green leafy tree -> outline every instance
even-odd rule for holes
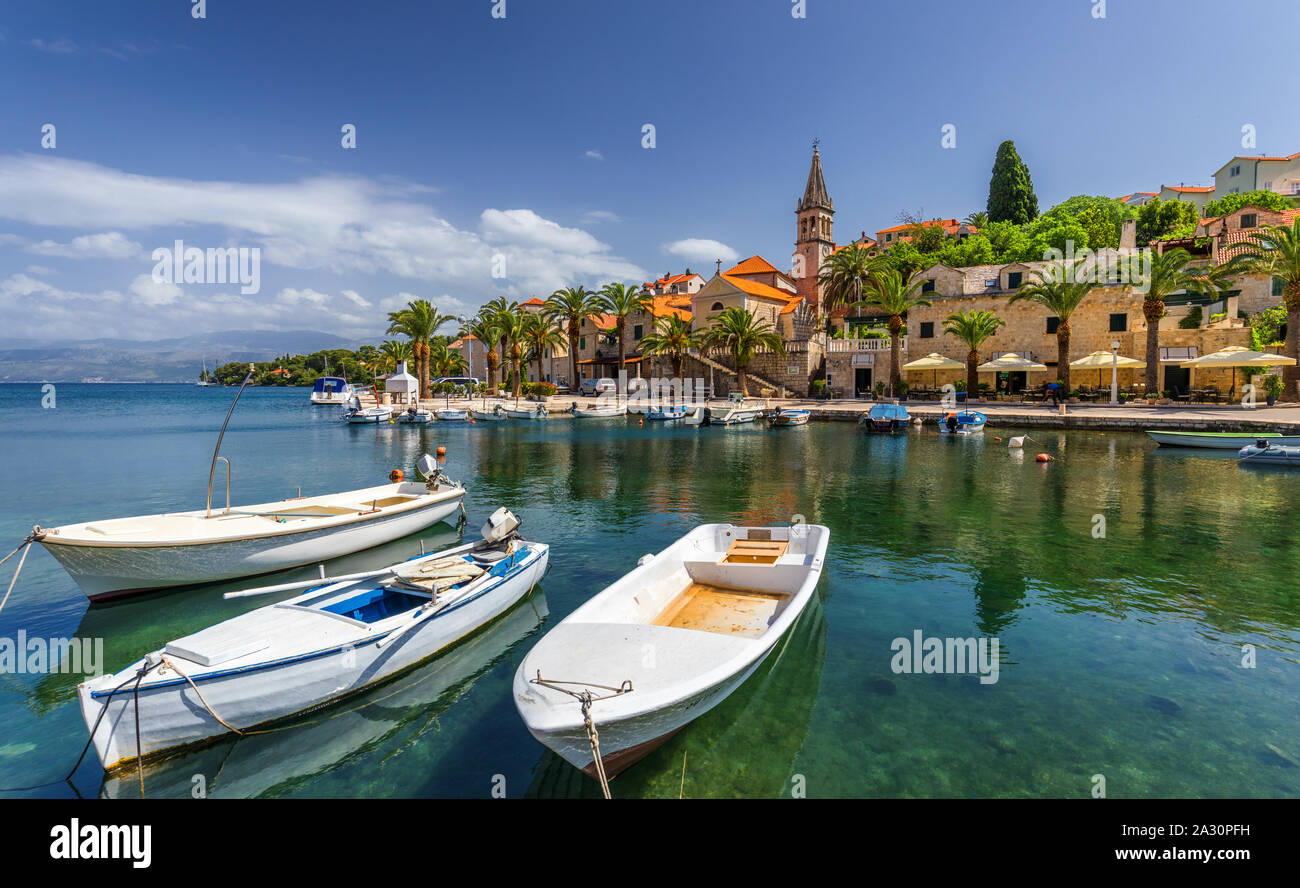
[[[1138,244],[1147,244],[1154,240],[1193,236],[1199,215],[1196,205],[1188,201],[1154,199],[1138,209],[1136,237]]]
[[[734,363],[742,396],[747,396],[747,370],[758,349],[768,349],[780,355],[785,355],[781,338],[769,322],[757,318],[749,311],[738,305],[722,310],[704,333],[704,339],[713,349],[729,353]]]
[[[1282,283],[1282,304],[1287,314],[1287,326],[1285,354],[1289,357],[1300,359],[1300,215],[1288,226],[1266,226],[1262,230],[1249,232],[1246,236],[1244,244],[1227,264],[1227,272],[1235,274],[1244,273],[1265,274]],[[1284,368],[1285,391],[1290,395],[1297,394],[1295,385],[1300,373],[1295,365]]]
[[[969,349],[966,360],[967,379],[966,390],[970,395],[978,391],[978,366],[980,362],[980,347],[997,332],[998,328],[1005,325],[1005,321],[989,310],[973,310],[950,314],[945,320],[944,331],[965,344]]]
[[[543,356],[547,350],[556,350],[564,344],[565,340],[564,334],[556,318],[547,311],[525,314],[524,321],[523,339],[527,346],[529,358],[537,362],[537,381],[544,381]]]
[[[1078,260],[1070,264],[1062,261],[1053,262],[1032,278],[1021,285],[1009,300],[1009,305],[1024,299],[1041,305],[1058,318],[1056,335],[1058,348],[1058,381],[1067,393],[1070,389],[1070,350],[1071,328],[1070,319],[1074,311],[1087,295],[1099,286],[1097,282],[1090,280],[1079,281],[1079,272],[1084,260]]]
[[[1229,289],[1231,283],[1224,266],[1195,267],[1190,265],[1192,258],[1184,249],[1174,249],[1152,257],[1151,275],[1143,299],[1143,312],[1146,322],[1145,365],[1146,392],[1158,392],[1159,348],[1159,321],[1166,313],[1166,301],[1170,295],[1186,291],[1213,297]]]
[[[409,302],[405,308],[388,313],[389,328],[386,333],[406,335],[412,342],[412,353],[415,359],[421,400],[429,396],[429,355],[430,341],[440,326],[456,319],[452,316],[439,314],[436,308],[426,300],[418,299]]]
[[[498,317],[494,312],[481,310],[479,314],[460,330],[460,336],[470,336],[479,341],[485,351],[485,362],[488,377],[486,381],[489,390],[495,390],[497,386],[497,374],[500,362],[500,354],[498,350],[500,338],[500,323]]]
[[[1038,215],[1038,205],[1028,168],[1019,157],[1013,141],[1007,139],[998,148],[991,176],[987,212],[990,221],[1008,221],[1017,224],[1025,224],[1034,220]]]
[[[1208,203],[1205,208],[1205,217],[1225,216],[1235,212],[1243,207],[1251,205],[1278,212],[1292,208],[1293,204],[1290,198],[1271,191],[1257,190],[1246,193],[1228,194]]]

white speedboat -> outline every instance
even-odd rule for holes
[[[502,422],[511,419],[502,406],[499,403],[489,410],[470,409],[471,416],[474,421],[479,421]]]
[[[535,408],[517,407],[511,408],[509,407],[503,408],[507,416],[514,419],[537,420],[545,420],[548,416],[548,412],[544,404],[538,403]]]
[[[368,424],[389,422],[392,418],[393,410],[391,406],[379,404],[364,406],[355,390],[349,397],[346,407],[341,413],[340,418],[349,424]]]
[[[969,410],[948,412],[938,420],[940,434],[967,435],[982,432],[987,422],[987,417],[979,411]]]
[[[1175,446],[1214,449],[1236,450],[1253,445],[1260,439],[1265,439],[1273,444],[1285,446],[1300,446],[1300,436],[1288,435],[1271,435],[1266,433],[1232,432],[1189,432],[1154,430],[1147,430],[1146,433],[1161,446]]]
[[[789,427],[805,425],[810,421],[810,411],[805,409],[782,409],[773,414],[769,420],[769,426],[774,428],[779,427]]]
[[[33,530],[37,540],[51,553],[92,601],[104,601],[159,589],[212,582],[264,573],[326,560],[388,542],[419,531],[454,514],[460,507],[466,490],[459,484],[445,479],[427,454],[421,460],[430,481],[402,481],[339,493],[295,498],[246,506],[181,512],[101,520]]]
[[[751,674],[798,617],[813,596],[822,568],[830,532],[825,526],[749,527],[715,524],[698,527],[659,554],[641,559],[638,567],[585,603],[552,629],[523,659],[513,681],[516,707],[532,735],[576,767],[593,776],[616,774],[653,750],[695,718],[716,706]],[[584,719],[584,698],[598,735],[602,761],[597,767]]]
[[[663,405],[646,411],[645,419],[649,421],[673,421],[685,419],[687,407],[679,405]]]
[[[172,749],[277,721],[371,686],[430,657],[509,610],[541,580],[548,564],[548,546],[515,538],[515,517],[502,508],[489,520],[481,543],[419,557],[365,577],[343,579],[239,616],[171,642],[115,674],[96,677],[78,686],[82,714],[103,767],[110,771]]]
[[[708,408],[708,421],[710,425],[729,425],[750,423],[758,419],[762,414],[762,409],[755,406],[746,406],[742,401],[721,409]]]
[[[445,407],[435,409],[433,412],[437,420],[447,422],[464,422],[470,419],[469,410],[462,408]]]
[[[340,406],[345,405],[352,394],[353,389],[342,377],[322,376],[315,381],[310,397],[310,402],[314,405],[331,405]]]
[[[626,416],[628,412],[626,404],[585,407],[581,406],[575,400],[570,408],[569,412],[576,418],[612,418]]]
[[[434,417],[432,412],[425,408],[413,405],[396,415],[397,422],[405,424],[426,424],[432,422]]]

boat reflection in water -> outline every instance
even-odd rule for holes
[[[820,593],[815,591],[803,614],[757,670],[722,703],[681,730],[673,738],[610,782],[614,798],[690,797],[778,797],[790,795],[796,757],[802,749],[821,681],[827,646],[827,624]],[[535,766],[526,798],[574,797],[601,798],[600,784],[548,749]]]

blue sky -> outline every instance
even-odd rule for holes
[[[1295,1],[1106,0],[1105,18],[1094,18],[1097,0],[890,3],[807,0],[800,20],[790,0],[621,0],[615,3],[506,0],[504,20],[491,17],[496,0],[373,4],[207,0],[205,20],[193,19],[188,0],[131,3],[67,2],[7,6],[0,25],[0,324],[6,336],[151,338],[222,329],[317,329],[358,337],[382,333],[384,312],[415,294],[451,313],[468,313],[499,292],[522,299],[568,284],[631,280],[758,253],[787,266],[812,138],[819,138],[840,241],[896,223],[900,210],[959,217],[983,207],[995,146],[1011,137],[1030,168],[1042,208],[1078,192],[1118,195],[1181,182],[1202,183],[1240,147],[1242,125],[1256,127],[1258,154],[1300,151],[1295,87],[1280,75],[1300,13]],[[223,284],[154,282],[151,251],[178,238],[193,246],[261,248],[261,288],[253,295]],[[344,123],[357,125],[357,149],[339,146]],[[940,147],[943,125],[956,125],[957,148]],[[41,127],[56,125],[56,147],[41,148]],[[656,147],[642,148],[642,125],[655,126]],[[492,259],[504,254],[506,277],[492,277]],[[694,238],[721,246],[681,246]]]

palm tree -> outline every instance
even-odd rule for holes
[[[528,346],[530,357],[536,361],[538,370],[537,381],[543,380],[545,375],[543,369],[543,355],[548,350],[553,350],[564,344],[566,338],[557,320],[548,312],[544,311],[539,313],[530,313],[524,316],[523,340]]]
[[[508,355],[513,378],[512,393],[516,400],[519,396],[524,374],[524,347],[528,314],[521,311],[500,313],[497,317],[504,353]]]
[[[480,311],[482,315],[499,320],[499,327],[503,328],[510,324],[510,316],[516,315],[520,310],[517,302],[508,300],[504,297],[497,297],[484,305]],[[504,329],[498,329],[498,337],[492,346],[499,352],[504,363],[508,342]]]
[[[693,330],[692,321],[673,314],[657,319],[653,330],[642,339],[641,344],[642,353],[659,357],[667,357],[673,365],[674,377],[681,379],[684,359],[691,349],[703,345],[703,335]]]
[[[1158,388],[1159,358],[1159,321],[1166,313],[1165,300],[1172,294],[1186,290],[1207,295],[1228,290],[1230,283],[1224,266],[1213,266],[1199,269],[1187,267],[1192,258],[1186,250],[1176,249],[1151,257],[1151,272],[1143,303],[1143,313],[1147,324],[1145,353],[1146,369],[1145,379],[1147,392],[1156,392]]]
[[[987,211],[977,211],[969,214],[963,221],[966,224],[977,229],[982,229],[986,227],[989,219]]]
[[[1265,274],[1281,282],[1283,303],[1287,314],[1287,332],[1284,352],[1288,356],[1300,360],[1300,215],[1289,228],[1282,226],[1267,226],[1261,231],[1250,232],[1238,248],[1239,252],[1227,263],[1227,272]],[[1284,368],[1285,391],[1292,395],[1296,394],[1295,384],[1300,377],[1300,364]]]
[[[636,311],[650,311],[653,306],[653,297],[635,285],[612,282],[604,286],[599,293],[605,313],[614,315],[619,354],[619,371],[625,370],[626,356],[625,338],[627,316]]]
[[[879,306],[888,316],[888,327],[891,339],[890,390],[891,397],[900,380],[900,346],[901,332],[904,328],[904,317],[911,308],[931,306],[931,302],[916,295],[926,281],[916,279],[909,284],[901,273],[892,269],[885,269],[873,276],[865,300],[866,304]]]
[[[888,268],[887,261],[873,250],[857,244],[851,244],[826,257],[819,271],[819,282],[825,286],[826,304],[823,308],[828,313],[835,308],[861,305],[867,289],[880,273]]]
[[[546,309],[555,317],[564,321],[566,326],[572,373],[570,385],[576,388],[580,380],[578,370],[578,350],[579,332],[582,324],[586,319],[602,314],[603,306],[599,296],[580,286],[560,289],[553,292],[546,303]]]
[[[480,314],[463,327],[460,336],[471,336],[479,341],[485,349],[485,360],[487,372],[487,389],[495,390],[500,356],[497,348],[499,341],[499,322],[496,316],[481,309]]]
[[[977,390],[978,366],[980,359],[979,348],[1006,322],[989,310],[972,310],[951,314],[945,319],[944,332],[955,337],[968,346],[969,351],[966,359],[967,381],[967,399],[973,398]]]
[[[756,352],[761,348],[769,349],[783,356],[784,350],[781,337],[768,321],[757,319],[750,311],[738,306],[733,306],[722,311],[704,333],[704,340],[716,350],[729,352],[735,365],[742,396],[747,397],[747,369]]]
[[[378,360],[372,371],[379,373],[389,373],[394,372],[402,361],[410,362],[412,358],[412,345],[410,341],[392,340],[385,340],[378,350]]]
[[[1058,381],[1066,395],[1070,390],[1070,341],[1071,331],[1070,318],[1073,312],[1088,294],[1100,285],[1096,280],[1079,281],[1077,272],[1084,259],[1069,265],[1062,261],[1053,262],[1033,278],[1023,283],[1009,299],[1009,305],[1024,299],[1041,305],[1058,318],[1056,334],[1058,347],[1057,363]]]
[[[388,313],[388,334],[404,334],[411,340],[412,352],[415,359],[421,399],[427,398],[429,393],[429,356],[430,340],[440,326],[456,318],[439,314],[434,306],[425,299],[412,300],[405,308]]]

